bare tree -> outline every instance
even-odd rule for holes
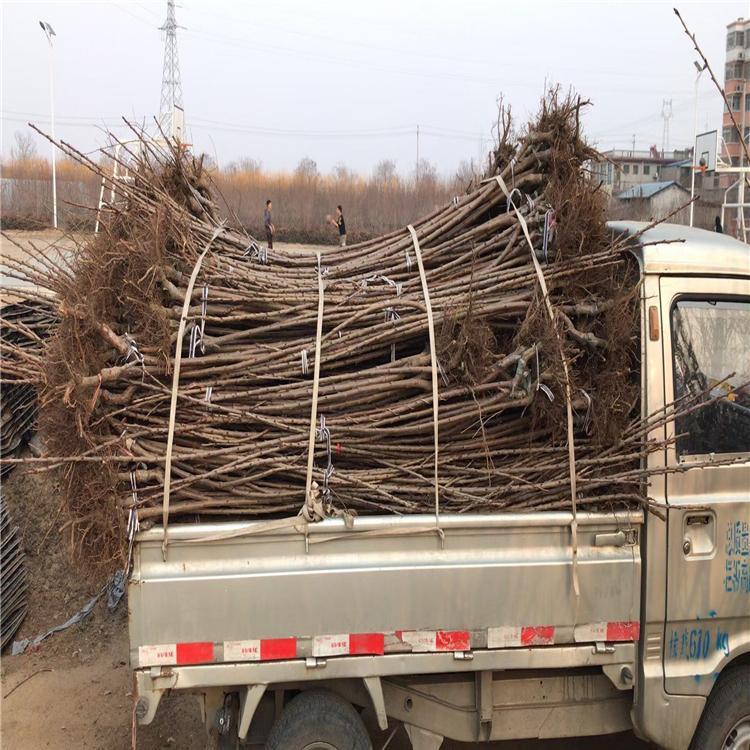
[[[480,176],[480,169],[473,159],[469,160],[462,160],[459,165],[453,177],[452,181],[457,189],[466,190],[476,178]]]
[[[13,161],[27,161],[33,158],[37,155],[37,151],[35,143],[31,135],[17,130],[14,135],[14,145],[11,150],[11,157]]]
[[[311,180],[316,179],[319,175],[317,164],[312,158],[306,156],[301,159],[295,170],[295,174],[306,179]]]
[[[437,167],[427,159],[421,158],[418,163],[415,172],[415,182],[420,185],[435,185],[438,181],[438,174]]]
[[[251,157],[244,157],[236,161],[233,161],[226,165],[225,170],[228,174],[236,174],[240,173],[251,174],[260,174],[262,171],[262,161]]]
[[[373,179],[379,186],[387,186],[397,182],[398,178],[396,170],[396,164],[393,160],[384,159],[377,163],[373,171]]]
[[[342,182],[351,181],[355,176],[353,171],[349,169],[346,165],[342,163],[337,163],[333,168],[333,174],[336,180]]]

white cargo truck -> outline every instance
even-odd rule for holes
[[[141,725],[152,721],[165,691],[189,691],[199,696],[211,746],[235,747],[248,737],[272,750],[361,749],[373,747],[361,717],[366,709],[385,736],[403,724],[415,750],[437,750],[446,738],[468,742],[534,737],[549,738],[614,733],[629,729],[665,748],[711,750],[750,749],[750,390],[742,385],[750,379],[750,249],[725,235],[664,224],[646,232],[633,247],[642,271],[642,412],[650,415],[695,387],[725,389],[728,397],[678,422],[657,427],[651,436],[669,446],[648,456],[650,468],[666,470],[654,474],[648,494],[661,505],[665,520],[643,511],[578,513],[578,595],[574,592],[570,512],[440,515],[440,535],[426,516],[367,516],[348,526],[342,519],[324,520],[304,534],[289,526],[270,531],[263,521],[170,526],[167,560],[162,555],[163,528],[154,527],[136,535],[129,586],[131,661],[137,684],[136,714]],[[626,222],[613,225],[614,231],[636,233],[642,226]]]

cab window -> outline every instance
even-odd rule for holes
[[[703,456],[714,453],[750,453],[750,299],[693,298],[678,300],[673,306],[671,316],[675,399],[700,396],[700,401],[706,402],[721,396],[725,397],[676,419],[677,455],[682,461],[691,456]]]

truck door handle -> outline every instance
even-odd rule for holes
[[[682,550],[685,557],[690,558],[699,558],[712,555],[716,547],[716,526],[715,517],[712,512],[694,512],[685,514],[683,525],[683,537]]]
[[[605,546],[612,546],[619,547],[636,544],[637,540],[636,529],[626,531],[620,530],[616,532],[595,534],[594,541],[594,546],[600,547]]]

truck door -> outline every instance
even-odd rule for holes
[[[667,600],[663,655],[666,693],[689,695],[708,695],[723,665],[741,653],[750,651],[750,280],[743,278],[662,277],[660,282],[666,403],[705,391],[704,400],[727,396],[680,418],[668,427],[667,435],[677,439],[667,450],[666,492],[668,505],[667,558]],[[727,466],[729,459],[739,462]]]

